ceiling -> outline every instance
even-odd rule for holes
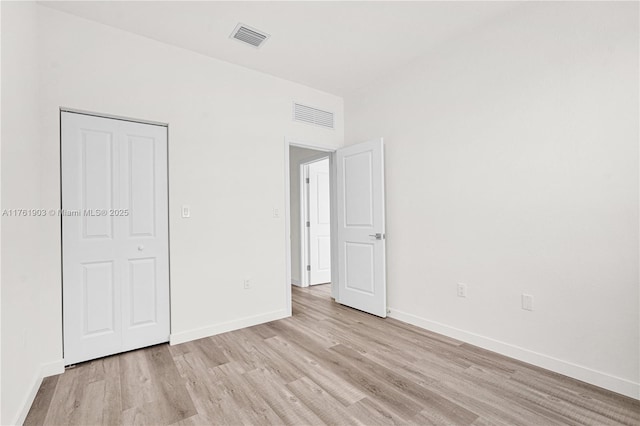
[[[337,2],[238,2],[182,1],[174,2],[152,1],[62,1],[40,3],[46,6],[186,49],[339,95],[343,95],[370,83],[425,54],[434,46],[515,7],[513,2],[444,2],[406,2],[396,1],[374,2],[347,1]],[[264,31],[271,36],[259,50],[228,37],[239,22]]]

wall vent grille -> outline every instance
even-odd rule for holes
[[[236,27],[229,37],[232,38],[257,48],[261,47],[264,42],[269,38],[269,34],[267,34],[261,31],[256,29],[240,23]]]
[[[328,128],[334,128],[334,114],[331,112],[308,106],[296,103],[294,103],[293,114],[293,120],[296,121],[312,124]]]

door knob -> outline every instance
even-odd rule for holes
[[[375,237],[377,241],[378,240],[382,240],[384,238],[384,234],[378,233],[374,234],[370,234],[369,236],[371,237]]]
[[[138,251],[143,251],[144,247],[143,245],[139,245],[138,247]]]

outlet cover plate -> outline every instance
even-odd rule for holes
[[[463,283],[458,283],[457,286],[457,296],[459,297],[463,297],[463,298],[467,297],[467,284]]]

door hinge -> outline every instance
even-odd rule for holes
[[[306,178],[306,183],[309,184],[310,183],[310,179],[308,178]]]
[[[310,227],[310,223],[308,220],[306,223],[306,227]]]
[[[307,271],[311,271],[311,266],[309,265],[307,265]]]

